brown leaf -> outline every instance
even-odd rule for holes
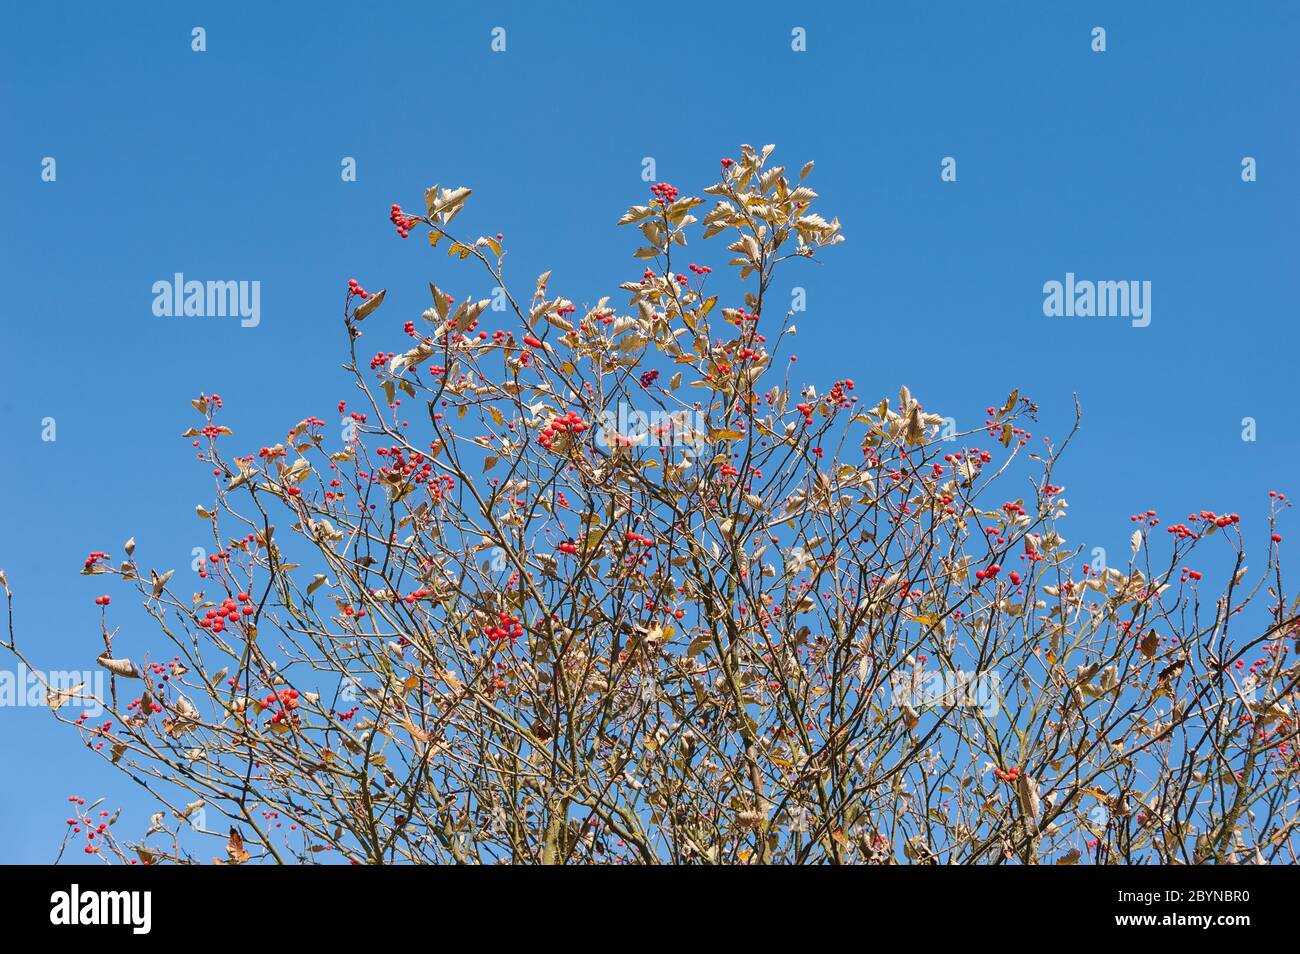
[[[249,853],[245,850],[242,836],[236,828],[232,826],[229,833],[229,838],[226,850],[232,864],[240,864],[249,861],[250,857]]]
[[[384,299],[386,293],[386,289],[383,289],[373,294],[354,310],[353,315],[354,320],[363,320],[376,310],[380,306]]]
[[[141,673],[129,659],[113,659],[106,653],[102,653],[97,658],[97,663],[114,674],[127,678],[141,678]]]

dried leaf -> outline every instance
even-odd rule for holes
[[[115,659],[104,653],[97,656],[97,663],[114,674],[127,678],[142,678],[141,673],[128,658]]]
[[[249,853],[245,850],[242,836],[236,828],[231,827],[229,834],[229,839],[226,848],[231,864],[240,864],[249,861],[250,857]]]
[[[375,311],[382,303],[386,294],[386,289],[383,289],[373,294],[354,310],[353,315],[353,319],[358,321],[363,320]]]

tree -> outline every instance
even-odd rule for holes
[[[120,842],[108,826],[86,848],[108,859],[254,861],[629,863],[898,863],[1295,861],[1297,844],[1296,723],[1290,706],[1300,669],[1287,661],[1298,618],[1283,592],[1274,519],[1289,503],[1273,497],[1265,573],[1249,585],[1240,517],[1205,511],[1166,527],[1152,509],[1134,515],[1130,557],[1120,566],[1082,564],[1059,527],[1068,507],[1055,473],[1064,447],[1030,435],[1036,405],[1015,391],[989,408],[981,425],[961,433],[908,392],[866,403],[851,379],[801,385],[789,347],[792,315],[772,314],[772,276],[843,241],[838,221],[814,214],[809,162],[796,178],[747,145],[699,199],[660,183],[619,221],[641,231],[644,273],[618,286],[627,303],[579,308],[540,276],[525,299],[507,289],[501,235],[466,241],[450,231],[471,190],[429,188],[424,212],[391,209],[399,235],[422,230],[453,259],[488,271],[514,328],[486,329],[494,300],[457,301],[431,283],[432,307],[405,325],[409,350],[358,357],[358,339],[377,324],[384,296],[350,281],[342,310],[356,397],[337,406],[349,430],[333,443],[321,418],[300,420],[283,443],[231,457],[218,396],[193,401],[202,423],[187,433],[216,477],[214,504],[197,508],[215,545],[195,593],[135,557],[90,553],[83,573],[116,576],[138,593],[156,625],[152,653],[138,664],[115,651],[102,597],[106,721],[70,717],[58,695],[51,707],[93,749],[156,794],[162,808],[141,840]],[[706,264],[683,264],[692,227],[725,239],[741,293],[721,304]],[[1190,555],[1216,545],[1232,562],[1221,595],[1206,601]],[[191,830],[197,809],[230,821]]]

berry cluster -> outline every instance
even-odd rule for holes
[[[108,830],[114,819],[110,817],[110,812],[102,809],[98,814],[98,821],[88,813],[83,812],[81,806],[85,806],[85,799],[72,794],[67,800],[74,805],[76,814],[72,817],[67,818],[67,824],[73,832],[79,834],[85,831],[87,843],[83,849],[84,853],[93,855],[98,853],[101,849],[93,843],[97,835],[103,837],[108,836]]]
[[[410,231],[418,221],[420,221],[418,217],[408,215],[403,212],[398,204],[392,204],[390,212],[390,220],[394,225],[399,236],[403,238],[408,238]]]
[[[845,379],[835,382],[826,396],[826,400],[837,405],[840,409],[849,409],[854,401],[847,393],[856,387],[851,379]]]
[[[349,297],[354,295],[364,300],[368,299],[370,295],[364,288],[360,286],[356,279],[349,279],[348,283],[349,293]]]
[[[198,623],[201,628],[207,629],[214,633],[221,633],[227,625],[238,623],[241,615],[250,616],[255,613],[255,608],[248,604],[252,601],[249,593],[238,593],[238,601],[227,596],[218,607],[208,609]]]
[[[388,448],[378,447],[375,452],[377,456],[391,458],[390,462],[379,470],[379,475],[387,479],[408,477],[416,483],[420,483],[430,479],[433,469],[433,463],[419,452],[413,451],[409,457],[400,445],[394,445]]]
[[[679,194],[679,190],[666,183],[659,183],[652,186],[650,190],[660,204],[664,206],[670,205],[674,203]]]
[[[276,693],[267,696],[262,702],[264,708],[276,710],[271,720],[271,724],[279,724],[291,718],[292,711],[298,708],[299,704],[298,700],[299,694],[296,689],[282,689]]]
[[[138,709],[141,716],[147,719],[150,715],[164,711],[162,705],[155,701],[151,700],[147,706],[145,706],[143,697],[134,700],[126,706],[128,711],[133,711]]]
[[[565,433],[579,434],[586,430],[587,425],[576,412],[570,411],[563,415],[552,418],[537,440],[538,444],[547,449],[551,449],[557,435]]]
[[[523,628],[517,617],[512,616],[503,611],[498,615],[498,623],[494,625],[489,625],[484,628],[484,633],[490,641],[494,642],[506,640],[514,640],[523,635]]]

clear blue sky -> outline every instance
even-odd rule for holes
[[[799,366],[811,383],[852,376],[865,399],[910,387],[930,408],[970,427],[1014,386],[1041,404],[1040,433],[1063,434],[1078,392],[1085,425],[1061,472],[1072,506],[1070,541],[1126,553],[1130,513],[1152,506],[1178,520],[1194,509],[1236,510],[1259,533],[1270,487],[1284,488],[1300,459],[1295,374],[1300,187],[1296,180],[1299,5],[1292,3],[980,3],[964,2],[800,4],[195,3],[9,5],[0,37],[0,253],[8,302],[0,364],[0,560],[17,594],[20,635],[44,669],[92,668],[102,581],[77,575],[86,554],[137,537],[142,563],[185,572],[200,535],[193,505],[211,499],[210,483],[178,434],[195,420],[189,401],[199,390],[221,394],[241,448],[256,450],[308,414],[330,419],[344,388],[338,309],[346,278],[391,291],[383,312],[395,328],[426,306],[430,277],[455,294],[485,294],[420,240],[398,241],[386,219],[391,202],[418,207],[426,184],[473,186],[467,229],[508,233],[512,274],[528,278],[549,267],[568,296],[589,303],[635,273],[633,236],[614,230],[617,214],[646,195],[641,159],[654,156],[659,178],[696,193],[740,142],[776,144],[787,166],[814,157],[823,210],[840,216],[848,241],[799,274],[809,305],[799,322]],[[148,817],[137,789],[85,752],[40,709],[0,708],[0,861],[50,861],[72,791],[124,807],[123,831],[143,831]],[[179,271],[193,278],[261,281],[261,323],[154,317],[151,285]],[[1066,276],[1152,282],[1152,323],[1044,317],[1042,284]],[[110,587],[124,640],[143,640],[143,617]],[[358,182],[340,181],[342,157],[356,157]],[[942,157],[956,157],[958,181],[940,182]],[[208,52],[191,52],[192,27],[206,28]],[[1258,182],[1241,181],[1242,157],[1256,157]],[[1092,27],[1106,27],[1107,52],[1090,50]],[[494,26],[506,28],[506,53],[489,49]],[[791,51],[793,27],[807,30],[807,52]],[[1257,419],[1258,441],[1240,439],[1245,416]],[[45,156],[57,160],[57,182],[40,179]],[[43,418],[57,419],[57,441],[42,441]]]

